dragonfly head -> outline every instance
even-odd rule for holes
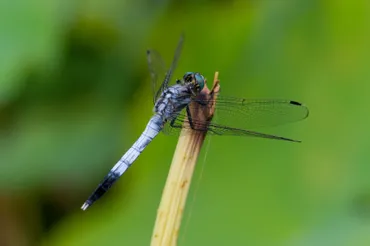
[[[192,91],[196,94],[198,94],[204,87],[205,83],[205,79],[200,73],[196,72],[197,73],[192,72],[188,72],[183,76],[183,80],[184,84],[185,85],[189,86]]]

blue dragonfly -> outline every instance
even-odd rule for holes
[[[109,190],[109,189],[132,164],[146,147],[160,131],[171,133],[178,133],[181,129],[186,128],[198,131],[205,131],[211,135],[229,135],[255,137],[295,142],[301,142],[288,138],[253,131],[248,129],[262,127],[273,126],[301,120],[308,116],[308,108],[299,102],[290,100],[268,99],[248,99],[229,97],[219,95],[209,98],[199,97],[206,81],[202,74],[195,72],[186,72],[182,78],[177,80],[175,84],[170,85],[171,79],[178,62],[184,40],[183,36],[181,36],[170,68],[167,70],[161,57],[157,51],[153,50],[147,50],[147,58],[152,84],[154,108],[154,114],[150,119],[145,129],[139,138],[125,154],[121,158],[105,177],[81,208],[85,210]],[[216,106],[214,113],[216,118],[211,121],[207,120],[200,120],[195,117],[192,117],[193,107],[210,107],[214,102]]]

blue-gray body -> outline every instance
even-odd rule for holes
[[[154,106],[154,113],[142,134],[132,146],[122,157],[110,171],[87,201],[83,204],[82,208],[83,210],[87,209],[90,205],[101,197],[112,185],[131,165],[137,158],[145,148],[163,128],[164,124],[174,118],[190,103],[192,95],[193,95],[191,87],[185,84],[176,84],[164,90]]]

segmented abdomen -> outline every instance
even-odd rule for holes
[[[145,148],[162,129],[164,123],[162,118],[158,113],[151,118],[144,131],[138,139],[133,145],[122,157],[110,171],[96,189],[93,193],[83,205],[82,208],[84,210],[101,197],[118,179],[131,165],[137,158]]]

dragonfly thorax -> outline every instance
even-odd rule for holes
[[[189,87],[183,84],[177,84],[167,88],[163,91],[161,95],[155,103],[154,112],[160,115],[164,121],[166,121],[175,117],[191,102],[192,92]]]
[[[164,121],[175,118],[191,101],[192,98],[197,96],[201,92],[204,87],[205,81],[204,77],[200,73],[188,72],[184,75],[182,80],[177,80],[177,84],[169,87],[164,90],[156,102],[154,108],[154,112],[160,115]]]

